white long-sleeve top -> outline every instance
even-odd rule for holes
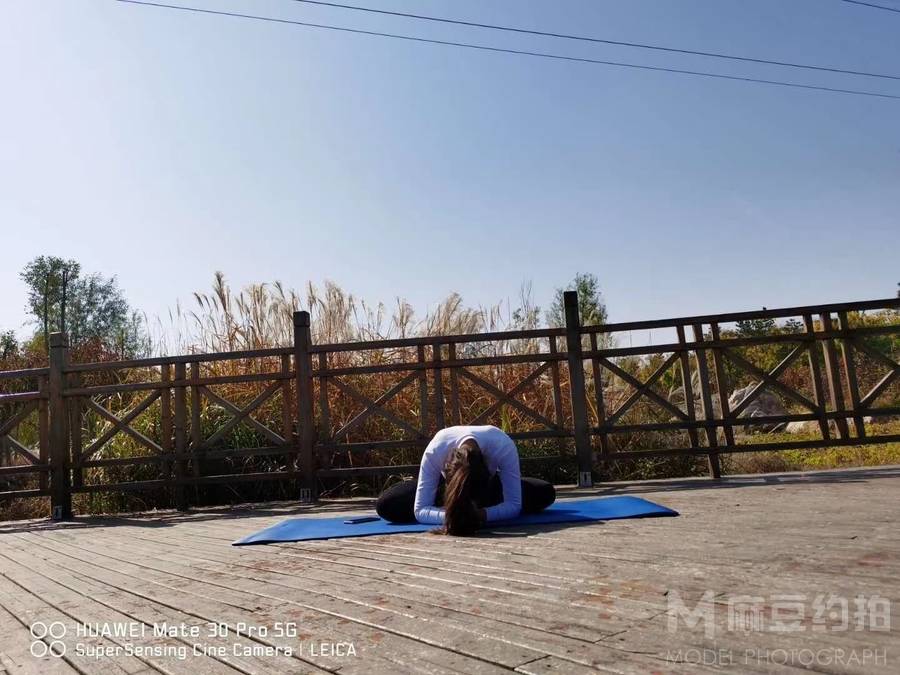
[[[521,476],[518,452],[515,443],[506,433],[494,426],[452,426],[439,431],[425,449],[420,466],[414,505],[414,515],[419,523],[441,525],[444,521],[445,509],[435,506],[436,494],[440,479],[451,451],[467,439],[474,439],[481,449],[490,475],[499,474],[503,493],[503,502],[485,509],[488,522],[516,518],[521,512],[522,505],[521,490]]]

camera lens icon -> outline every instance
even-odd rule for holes
[[[41,640],[36,640],[30,644],[30,652],[34,657],[39,658],[45,657],[49,654],[50,656],[60,658],[65,655],[67,647],[62,641],[56,640],[50,642],[49,644]]]
[[[34,639],[30,646],[30,653],[37,658],[42,658],[49,655],[56,657],[62,657],[66,652],[66,644],[60,640],[65,636],[67,630],[65,624],[59,621],[55,621],[48,624],[44,622],[38,621],[32,624],[30,628],[31,635]],[[48,644],[44,639],[48,636],[52,639]]]
[[[48,624],[41,621],[36,621],[30,625],[30,631],[33,638],[41,640],[49,635],[52,639],[59,640],[66,635],[67,628],[63,622],[59,621],[55,621]]]

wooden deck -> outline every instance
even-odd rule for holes
[[[58,525],[42,522],[0,523],[0,673],[290,673],[336,671],[343,673],[646,672],[776,672],[811,669],[826,672],[900,672],[897,606],[900,602],[900,466],[863,470],[621,484],[561,494],[565,498],[626,493],[642,496],[679,510],[679,518],[632,520],[573,526],[543,526],[459,539],[422,534],[248,547],[230,547],[231,541],[291,516],[361,512],[367,503],[292,507],[287,505],[108,518],[93,517]],[[37,632],[52,630],[66,647],[64,658],[31,656],[33,623]],[[857,623],[872,620],[872,598],[892,602],[893,630]],[[778,619],[791,601],[803,619],[789,631],[771,631],[772,611]],[[129,631],[134,635],[105,637],[78,635],[78,625]],[[674,612],[678,602],[691,611],[703,596],[692,628]],[[200,636],[153,636],[162,625],[188,633],[195,626]],[[859,595],[869,603],[863,617],[854,607]],[[841,598],[848,602],[848,626],[842,626]],[[112,655],[98,659],[90,649],[108,648]],[[763,612],[739,614],[742,602]],[[764,625],[747,628],[753,616],[762,616]],[[224,626],[210,636],[210,622]]]

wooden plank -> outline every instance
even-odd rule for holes
[[[578,486],[589,487],[593,485],[593,454],[591,445],[587,409],[584,370],[584,361],[582,345],[581,318],[579,314],[578,297],[576,291],[565,291],[564,296],[566,331],[566,348],[568,360],[570,398],[572,414],[578,476]],[[561,428],[565,426],[565,417],[559,417],[557,425]],[[564,450],[561,442],[560,451]],[[554,343],[557,339],[551,338]]]
[[[316,345],[314,351],[322,350],[330,352],[363,351],[396,349],[432,345],[438,343],[450,344],[523,339],[523,340],[543,338],[552,335],[562,336],[565,330],[558,328],[546,328],[542,329],[520,330],[492,332],[469,334],[460,334],[379,340]]]
[[[842,358],[847,379],[855,429],[857,437],[866,437],[866,432],[864,420],[861,411],[859,385],[858,385],[853,348],[853,343],[847,339],[841,341]],[[851,329],[846,311],[840,311],[838,315],[840,328],[848,333]]]
[[[323,442],[328,442],[332,440],[331,431],[331,424],[328,391],[328,377],[323,375],[318,378],[318,389],[319,411],[320,422],[319,429],[319,439]],[[320,370],[324,371],[327,370],[327,352],[322,351],[318,353],[318,362]]]
[[[444,396],[442,357],[443,346],[437,343],[432,346],[432,360],[435,364],[435,368],[433,372],[434,388],[434,402],[435,420],[437,428],[441,429],[446,426]]]
[[[1,439],[6,445],[5,452],[13,451],[32,465],[40,464],[40,458],[32,452],[32,450],[28,448],[11,436],[6,436]],[[11,467],[3,467],[6,468],[13,468]]]
[[[266,571],[286,577],[293,576],[316,582],[323,586],[360,587],[399,600],[414,600],[470,616],[487,617],[517,626],[525,626],[554,635],[593,642],[622,628],[622,624],[600,619],[593,608],[582,612],[572,609],[563,623],[551,611],[541,611],[540,602],[526,597],[516,597],[510,603],[499,594],[480,591],[471,592],[467,587],[451,583],[442,583],[437,579],[430,583],[390,572],[380,574],[375,570],[337,564],[318,557],[308,562],[297,558],[286,561],[276,546],[257,553],[231,547],[222,555],[222,542],[215,539],[220,533],[214,528],[209,528],[210,532],[193,538],[187,546],[162,537],[157,533],[138,533],[135,537],[158,549],[185,554],[206,562],[216,561],[234,568]],[[423,557],[437,555],[436,550],[450,548],[427,540],[422,544],[416,539],[405,539],[401,544],[386,544],[360,541],[350,549],[374,549],[373,558],[381,551],[422,552]],[[476,556],[468,556],[483,566],[487,562],[495,563],[498,558],[496,549],[480,547]],[[517,553],[515,557],[529,558],[544,547],[538,547],[526,553]],[[315,555],[322,547],[309,544],[310,552]],[[346,548],[339,545],[333,547],[338,554]],[[551,555],[546,561],[555,563],[558,557]],[[466,556],[459,556],[455,559],[466,560]],[[231,534],[223,532],[223,539]]]
[[[566,359],[566,355],[558,353],[554,354],[553,353],[518,354],[484,357],[460,358],[442,363],[444,368],[465,368],[485,366],[510,365],[548,361],[560,361]],[[413,371],[418,372],[435,367],[432,361],[412,362],[330,368],[327,372],[313,371],[313,375],[317,376],[326,374],[331,376],[348,375],[354,375]]]
[[[16,392],[18,393],[0,394],[0,404],[7,404],[22,401],[34,401],[40,399],[40,394],[37,392]]]
[[[702,326],[696,323],[692,328],[695,342],[698,347],[695,351],[696,355],[704,416],[708,423],[716,419],[710,392],[709,373],[706,352],[702,347],[704,340]],[[708,459],[709,470],[711,477],[717,479],[721,478],[721,467],[718,452],[709,452]],[[712,426],[705,427],[708,447],[715,448],[719,446],[716,428]]]
[[[284,462],[289,473],[296,478],[297,464],[297,455],[295,450],[298,446],[298,440],[294,425],[294,417],[296,409],[293,403],[291,378],[292,380],[291,359],[290,354],[282,354],[281,359],[281,371],[283,378],[281,382],[281,416],[282,436],[289,450],[284,456]],[[327,390],[326,392],[326,405],[327,403]],[[329,423],[325,428],[331,427]]]
[[[50,425],[49,414],[48,393],[48,377],[41,377],[39,380],[39,386],[41,397],[38,403],[38,421],[39,453],[40,463],[45,465],[49,464],[50,457],[49,436]],[[42,472],[39,477],[39,489],[45,491],[49,489],[49,472]]]
[[[237,642],[242,647],[279,646],[256,638],[248,632],[241,633],[231,624],[231,637],[210,630],[209,620],[191,613],[181,611],[153,598],[129,592],[82,575],[70,573],[44,561],[35,562],[27,545],[15,542],[1,554],[7,567],[11,564],[30,565],[35,573],[36,585],[44,593],[61,599],[67,607],[77,608],[74,617],[86,623],[127,625],[142,624],[142,632],[152,633],[155,626],[171,625],[198,630],[199,635],[169,638],[164,642],[174,649],[188,648],[188,655],[183,667],[198,668],[202,671],[231,672],[235,669],[245,673],[261,672],[292,673],[302,670],[306,672],[327,672],[310,663],[288,657],[235,653],[234,646]],[[141,635],[130,642],[136,646],[144,647],[161,643],[149,635]],[[200,654],[193,654],[195,644],[201,646]],[[102,619],[92,621],[99,614]]]
[[[160,366],[160,380],[164,387],[160,392],[160,446],[166,454],[170,456],[174,454],[174,437],[171,382],[173,372],[168,364]],[[162,471],[166,476],[174,474],[174,462],[167,459],[161,466]]]
[[[454,666],[462,672],[485,673],[499,672],[500,668],[454,651],[445,652],[435,644],[439,636],[424,642],[402,626],[415,625],[413,619],[373,607],[327,599],[312,600],[309,595],[285,594],[284,590],[252,580],[236,581],[234,575],[208,574],[201,580],[188,568],[161,560],[149,559],[133,562],[99,543],[85,542],[71,543],[55,538],[42,540],[48,556],[72,570],[99,580],[109,586],[161,602],[180,611],[235,626],[240,622],[271,626],[274,621],[294,620],[305,635],[327,641],[353,643],[362,657],[353,669],[354,660],[325,654],[303,654],[303,658],[322,668],[333,670],[339,665],[342,672],[362,672],[363,668],[385,673],[392,672],[383,662],[389,661],[394,671],[437,673],[453,672]],[[296,645],[296,638],[269,636],[270,643]]]
[[[678,352],[679,368],[682,379],[682,388],[688,420],[692,422],[696,420],[696,412],[694,408],[694,396],[692,382],[692,376],[686,342],[684,326],[680,325],[676,327],[676,330],[679,343],[684,348]],[[688,427],[688,434],[691,446],[695,448],[699,447],[699,439],[696,427]]]
[[[827,418],[825,414],[827,405],[824,391],[822,383],[822,375],[815,349],[814,348],[815,342],[812,342],[808,351],[808,361],[813,387],[814,395],[814,399],[817,405],[817,415],[821,434],[823,439],[830,439],[830,431]],[[807,336],[811,340],[815,340],[815,327],[813,319],[810,314],[804,314],[803,321]]]
[[[68,422],[70,433],[70,446],[69,455],[72,460],[72,487],[80,487],[83,483],[83,472],[79,461],[82,456],[82,450],[83,442],[82,438],[83,404],[81,397],[74,397],[67,400],[67,406],[70,417]],[[69,384],[77,388],[80,384],[81,373],[67,375]]]
[[[519,401],[481,377],[465,369],[459,369],[459,374],[491,394],[495,397],[543,425],[549,429],[554,430],[560,429],[555,422],[550,420],[541,414]]]
[[[74,666],[64,659],[46,655],[37,658],[31,650],[34,639],[30,632],[30,625],[23,623],[24,612],[20,613],[18,606],[13,613],[4,606],[4,595],[0,595],[0,672],[4,675],[66,675],[78,673]]]
[[[723,355],[721,349],[716,348],[712,349],[717,392],[723,423],[723,432],[727,445],[735,445],[733,422],[730,420],[729,395],[730,387],[724,365]],[[712,323],[710,327],[713,340],[715,343],[721,341],[720,329],[718,323]]]
[[[154,441],[128,424],[162,395],[160,391],[155,391],[140,404],[122,418],[118,417],[104,406],[99,404],[88,398],[84,399],[86,407],[113,424],[99,441],[108,435],[109,439],[119,432],[129,435],[140,444],[159,454],[165,454],[164,449]],[[100,445],[96,440],[84,453],[89,456],[99,449]]]
[[[47,376],[49,373],[49,368],[31,368],[29,369],[19,369],[7,371],[0,371],[0,380],[13,379],[18,379],[39,378]]]
[[[410,373],[393,385],[386,391],[364,408],[361,412],[356,415],[337,431],[334,434],[331,440],[333,442],[345,437],[352,431],[357,428],[367,419],[373,414],[378,414],[379,409],[383,410],[383,406],[413,381],[418,379],[418,374],[414,373]],[[415,435],[418,436],[418,430]]]
[[[462,424],[462,418],[460,404],[458,377],[458,369],[450,367],[451,409],[451,420],[453,425],[458,425]],[[448,344],[448,360],[452,362],[457,360],[456,353],[456,344],[452,342]]]
[[[875,594],[900,600],[894,579],[900,571],[900,546],[891,528],[900,515],[895,493],[900,483],[900,468],[872,470],[768,476],[726,477],[716,489],[700,489],[696,481],[648,481],[628,490],[680,510],[682,517],[547,528],[523,528],[519,536],[460,538],[413,535],[239,548],[228,547],[231,539],[298,513],[297,507],[221,512],[230,516],[158,514],[148,518],[90,519],[88,527],[3,535],[0,558],[14,557],[21,567],[48,576],[57,569],[53,582],[147,622],[151,605],[160,617],[180,612],[227,617],[227,622],[264,622],[297,610],[304,624],[323,634],[335,630],[370,649],[364,663],[352,662],[345,672],[361,672],[371,657],[388,658],[389,664],[372,672],[406,672],[418,654],[433,672],[509,667],[515,648],[539,653],[514,667],[522,673],[543,665],[565,672],[586,668],[624,672],[694,672],[695,664],[666,661],[666,647],[712,647],[700,628],[679,630],[677,640],[665,629],[666,593],[675,588],[692,606],[708,588],[721,592],[718,606],[723,622],[729,596],[803,593],[810,601],[824,588],[845,598]],[[769,633],[743,635],[719,626],[718,645],[741,654],[744,649],[889,649],[895,636],[871,631],[798,635]],[[810,512],[829,525],[826,529],[809,527]],[[767,672],[768,665],[751,663],[739,670]],[[592,494],[622,493],[624,488],[611,485]],[[476,646],[468,642],[475,634],[487,637]],[[383,637],[378,648],[369,636],[381,633]],[[779,528],[770,528],[772,514],[778,514]],[[35,592],[49,592],[53,587],[35,585]]]
[[[597,412],[597,425],[599,430],[601,455],[608,458],[610,451],[608,434],[605,430],[606,424],[606,414],[602,376],[602,370],[596,356],[591,356],[591,361],[595,395],[595,404]],[[598,346],[596,333],[590,333],[590,342],[592,351],[597,352]]]
[[[429,416],[429,397],[426,364],[425,346],[420,344],[417,348],[418,362],[422,368],[419,371],[419,434],[422,436],[430,436],[429,427],[430,423]]]
[[[190,390],[191,421],[190,428],[190,451],[193,456],[191,460],[192,471],[195,477],[201,477],[203,470],[203,458],[204,452],[203,433],[201,417],[202,405],[201,389],[197,383],[200,378],[200,363],[193,361],[190,365],[190,379],[191,383]],[[199,502],[199,494],[195,491],[195,497]]]
[[[240,672],[224,663],[213,664],[208,656],[187,656],[190,652],[188,645],[173,638],[158,637],[135,641],[149,647],[158,647],[162,653],[133,656],[124,651],[126,644],[132,643],[133,638],[116,636],[90,637],[78,635],[78,624],[99,625],[128,624],[130,620],[124,615],[110,612],[108,608],[68,589],[31,569],[10,563],[13,559],[4,553],[0,586],[4,593],[8,609],[16,608],[30,624],[38,620],[46,623],[61,622],[66,629],[61,641],[66,647],[64,658],[79,671],[87,673],[116,673],[124,675],[147,671],[189,675]],[[100,648],[118,647],[123,653],[113,653],[99,658],[86,653],[82,656],[76,648],[78,644]]]
[[[260,382],[280,381],[282,379],[292,379],[292,374],[286,378],[278,371],[271,372],[242,374],[229,376],[200,377],[186,381],[172,380],[168,386],[180,386],[184,384],[195,384],[199,386],[208,386],[226,384],[246,384]],[[64,396],[87,396],[94,397],[100,395],[107,395],[145,390],[150,391],[157,391],[165,388],[161,382],[156,380],[110,385],[100,385],[96,386],[66,389]]]
[[[559,356],[556,336],[549,337],[549,354],[554,358],[548,361],[551,369],[551,376],[554,411],[554,422],[546,426],[553,428],[561,428],[564,424],[564,415],[562,407],[562,398],[560,376],[559,362],[557,359]]]
[[[120,418],[115,415],[102,405],[90,399],[87,400],[87,408],[99,413],[103,418],[112,423],[105,432],[91,442],[89,446],[82,451],[80,460],[88,459],[99,450],[118,433],[123,432],[131,434],[139,434],[129,427],[130,423],[151,406],[161,395],[160,391],[154,391]],[[163,454],[162,448],[141,433],[136,440],[153,450]]]
[[[852,339],[854,348],[864,353],[875,361],[888,368],[889,372],[877,383],[873,387],[860,401],[860,407],[864,409],[871,415],[874,411],[870,407],[887,387],[900,375],[900,365],[880,352],[871,348],[863,341],[858,336],[854,335]]]
[[[68,452],[69,448],[66,404],[63,395],[65,371],[68,360],[68,341],[63,333],[51,333],[50,338],[50,368],[48,384],[48,396],[50,416],[49,439],[51,471],[50,479],[51,497],[51,515],[56,520],[67,520],[72,518],[71,484]]]
[[[748,373],[760,379],[760,381],[730,413],[732,419],[737,419],[767,386],[774,389],[802,405],[812,412],[816,412],[817,406],[805,396],[781,383],[777,378],[808,348],[808,344],[804,343],[797,346],[770,372],[765,372],[734,351],[726,349],[722,352],[728,359]]]
[[[172,466],[172,477],[177,483],[175,490],[175,504],[177,509],[181,511],[187,510],[188,506],[187,491],[183,482],[187,475],[187,465],[188,451],[186,387],[182,385],[175,388],[174,395],[174,450],[178,457]],[[186,373],[185,363],[175,363],[175,379],[184,381]]]
[[[208,448],[213,447],[222,440],[242,422],[246,424],[267,438],[273,444],[285,444],[285,439],[269,428],[251,417],[251,413],[258,408],[282,388],[281,382],[273,382],[255,397],[243,408],[220,396],[206,387],[201,387],[203,395],[232,414],[232,418],[218,429],[213,435],[206,439],[203,447]]]
[[[900,434],[887,434],[879,436],[868,436],[862,439],[855,438],[823,440],[811,440],[774,442],[744,443],[734,446],[720,446],[717,452],[722,453],[740,452],[738,453],[769,451],[811,449],[833,447],[847,447],[900,442]],[[678,448],[656,448],[648,450],[630,451],[617,451],[613,456],[617,459],[625,459],[687,455],[695,455],[708,454],[708,450],[686,447]]]
[[[221,560],[221,553],[214,547],[193,545],[189,547],[169,546],[168,552],[155,555],[156,567],[164,567],[172,571],[196,569],[204,570],[204,578],[235,577],[246,580],[248,591],[263,588],[282,588],[277,592],[290,594],[292,589],[300,592],[304,598],[323,595],[362,606],[376,606],[382,610],[395,611],[436,625],[432,635],[446,636],[453,631],[469,632],[476,636],[489,636],[497,643],[491,646],[496,651],[504,643],[519,645],[522,649],[550,653],[571,663],[596,667],[614,662],[618,655],[604,646],[525,627],[521,618],[499,621],[493,617],[450,608],[443,604],[434,604],[428,592],[407,587],[402,594],[392,594],[377,586],[371,590],[358,578],[348,579],[346,572],[318,572],[315,579],[308,579],[309,570],[305,565],[302,569],[278,556],[277,551],[266,557],[274,558],[270,564],[262,564],[257,553],[241,549],[225,551],[228,562]],[[131,551],[137,555],[141,547],[126,546],[123,552]],[[236,561],[248,559],[246,565]],[[493,659],[496,652],[488,652]]]
[[[606,358],[598,358],[601,364],[635,389],[626,401],[612,414],[608,416],[606,426],[611,431],[616,421],[622,417],[642,396],[646,396],[679,419],[691,421],[686,413],[650,388],[656,383],[678,358],[677,349],[654,371],[646,381],[642,382]]]
[[[585,640],[579,640],[528,627],[522,619],[502,621],[494,617],[452,608],[445,603],[435,603],[433,595],[421,588],[405,587],[401,595],[386,591],[383,584],[371,584],[356,576],[349,576],[343,571],[328,572],[324,571],[314,572],[315,579],[309,578],[304,566],[304,574],[298,574],[296,566],[284,560],[258,561],[242,563],[232,560],[223,565],[211,547],[201,551],[195,547],[190,550],[173,549],[156,557],[159,561],[198,569],[211,576],[232,575],[247,579],[247,587],[270,587],[288,595],[298,592],[307,598],[325,593],[327,597],[339,599],[363,606],[369,605],[419,618],[423,623],[434,623],[434,634],[444,635],[457,631],[472,633],[474,641],[481,636],[490,636],[497,644],[490,645],[493,650],[505,649],[504,644],[515,645],[523,650],[538,652],[536,659],[543,653],[550,653],[573,664],[592,666],[609,661],[614,655],[606,648]]]
[[[30,401],[23,406],[16,412],[6,419],[0,426],[0,436],[5,436],[10,433],[30,415],[31,415],[39,403],[35,401]]]
[[[730,349],[736,347],[761,346],[797,342],[798,338],[797,333],[785,333],[739,338],[728,338],[719,342],[707,341],[708,348]],[[585,352],[586,359],[595,355],[609,358],[625,356],[642,356],[654,354],[669,353],[678,349],[678,342],[632,347],[614,347],[602,349],[597,352]],[[854,328],[851,334],[847,334],[839,330],[823,331],[817,332],[817,338],[822,339],[838,339],[856,337],[880,335],[893,335],[900,334],[900,325],[890,325],[886,326],[866,326]]]
[[[312,501],[316,499],[317,487],[315,459],[315,419],[313,407],[313,388],[311,354],[312,339],[310,328],[310,316],[308,312],[300,311],[293,314],[294,332],[294,370],[296,378],[296,386],[299,434],[297,449],[297,455],[302,476],[301,501]]]
[[[877,300],[803,306],[706,315],[683,316],[664,319],[611,323],[598,327],[586,327],[588,331],[609,333],[674,327],[679,324],[684,325],[719,323],[728,323],[745,320],[786,318],[800,316],[804,314],[819,314],[825,312],[850,311],[861,311],[883,309],[900,309],[900,298],[894,297]]]
[[[71,364],[66,370],[72,372],[119,370],[155,367],[165,364],[174,364],[178,363],[191,364],[195,363],[234,360],[244,360],[256,358],[276,357],[286,353],[290,353],[290,348],[281,348],[243,350],[207,353],[193,353],[181,355],[114,361],[92,362],[77,364]]]
[[[382,403],[373,400],[354,387],[334,377],[331,382],[335,387],[360,403],[365,407],[364,411],[348,424],[345,428],[352,423],[356,426],[361,422],[355,421],[362,415],[376,414],[411,434],[413,438],[425,438],[421,429],[414,426],[383,407],[383,404],[407,385],[406,377],[380,397]],[[424,404],[422,398],[421,378],[417,376],[420,382],[420,405]],[[427,400],[424,401],[427,416]],[[426,386],[425,398],[427,399],[427,388]]]
[[[831,406],[833,411],[841,413],[845,412],[843,391],[834,343],[832,339],[823,339],[822,343],[825,367],[826,381],[828,385]],[[846,417],[843,416],[835,420],[841,440],[850,438]],[[819,317],[824,331],[832,331],[832,321],[830,312],[823,312]]]
[[[514,406],[518,403],[519,405],[524,406],[524,404],[514,398],[538,379],[545,371],[551,367],[552,361],[540,365],[507,392],[503,392],[498,389],[494,390],[502,393],[502,396],[497,396],[495,401],[471,421],[472,426],[487,423],[491,416],[500,409],[503,405],[510,404]],[[547,420],[547,426],[553,426],[553,424]],[[536,415],[540,414],[529,408]]]

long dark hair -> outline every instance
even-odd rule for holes
[[[473,534],[481,524],[478,511],[486,497],[489,483],[489,473],[482,451],[474,440],[467,440],[452,451],[448,459],[445,471],[446,477],[446,485],[444,497],[445,517],[444,526],[435,530],[435,533],[459,536],[467,536]]]

